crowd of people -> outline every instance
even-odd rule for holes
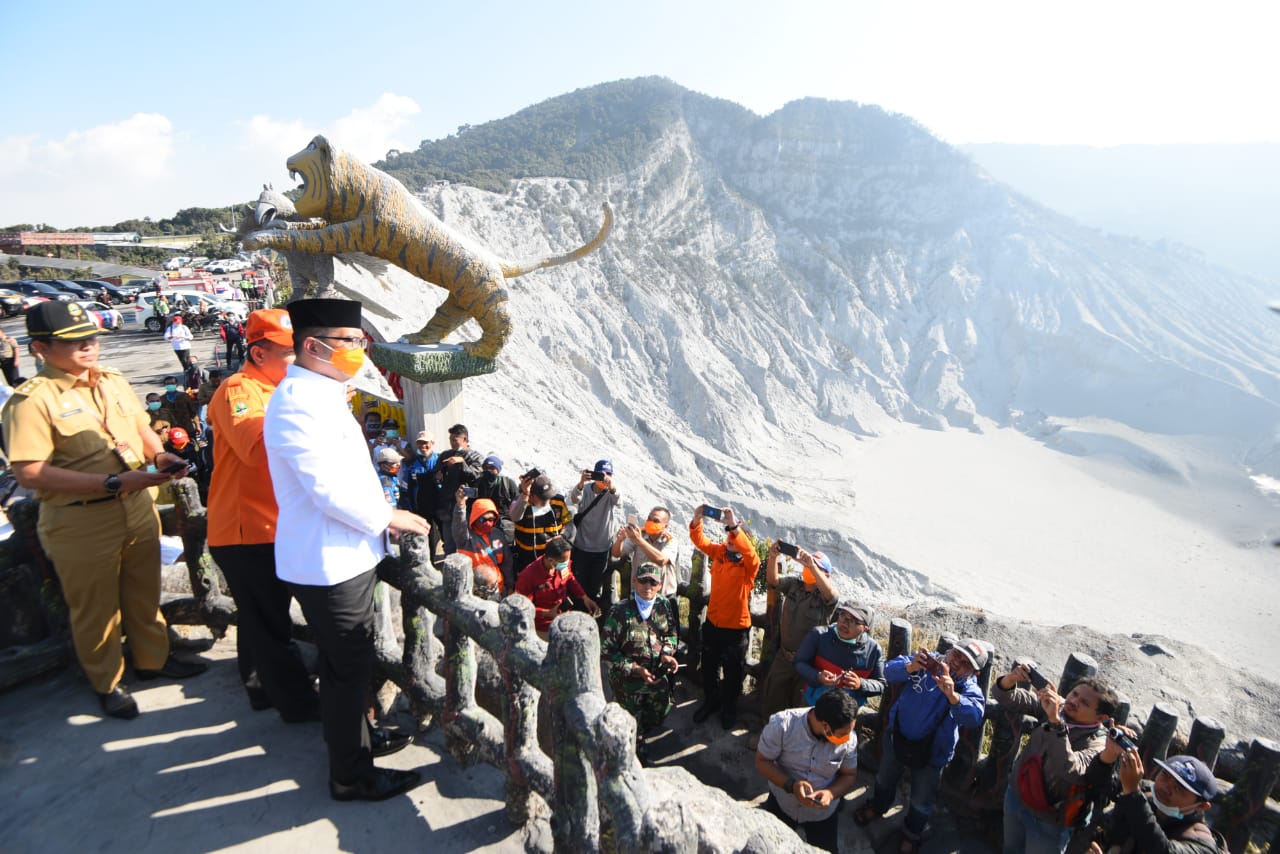
[[[275,710],[285,724],[320,720],[329,756],[329,793],[337,800],[381,800],[418,785],[419,773],[377,767],[373,760],[407,746],[412,737],[377,725],[372,714],[375,566],[402,532],[426,536],[434,559],[457,553],[471,562],[476,595],[494,600],[516,593],[531,600],[540,638],[566,609],[581,609],[600,621],[602,666],[614,698],[638,721],[637,754],[646,761],[647,735],[665,725],[683,658],[679,588],[683,541],[666,506],[619,521],[624,504],[610,459],[581,470],[567,498],[540,467],[509,478],[499,455],[474,451],[466,425],[451,425],[443,451],[429,430],[406,440],[401,423],[377,407],[352,413],[349,381],[364,363],[365,341],[358,302],[314,298],[252,313],[236,334],[244,349],[241,370],[205,374],[191,354],[179,355],[185,371],[141,402],[118,371],[97,364],[97,328],[74,303],[45,302],[28,313],[27,329],[45,368],[15,390],[3,413],[4,433],[16,478],[40,498],[39,538],[58,571],[70,611],[76,653],[106,715],[128,719],[140,712],[125,684],[122,634],[126,633],[137,679],[195,677],[205,665],[171,656],[159,599],[159,529],[154,492],[173,478],[193,476],[208,498],[208,544],[238,606],[237,667],[251,708]],[[819,847],[836,851],[839,809],[856,782],[859,708],[894,691],[873,788],[852,816],[860,826],[881,820],[893,805],[904,773],[911,778],[899,849],[917,851],[962,729],[982,726],[986,700],[976,678],[991,660],[988,646],[970,637],[941,655],[920,650],[888,660],[870,632],[875,612],[866,604],[837,594],[830,557],[783,541],[770,542],[764,560],[733,507],[692,507],[687,542],[702,555],[711,582],[697,663],[702,693],[692,720],[701,725],[717,712],[723,729],[736,727],[742,702],[753,592],[763,561],[765,584],[779,599],[775,655],[763,681],[755,766],[770,792],[764,807]],[[1081,678],[1064,696],[1025,661],[994,680],[993,696],[1005,709],[1034,715],[1040,722],[1019,749],[1003,808],[1005,851],[1064,852],[1085,808],[1114,793],[1116,804],[1093,847],[1100,850],[1210,852],[1217,845],[1203,818],[1217,792],[1213,775],[1197,758],[1163,759],[1151,785],[1128,729],[1114,726],[1117,694],[1101,677]],[[290,600],[299,602],[319,649],[318,680],[306,670],[292,638]],[[630,567],[617,602],[610,570],[617,560]]]

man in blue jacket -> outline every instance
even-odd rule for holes
[[[854,814],[855,822],[862,826],[882,816],[892,805],[904,767],[912,770],[910,803],[903,827],[902,854],[916,854],[932,808],[943,770],[954,754],[960,728],[981,726],[986,702],[975,677],[990,658],[985,644],[970,637],[940,658],[922,649],[913,656],[901,655],[885,665],[885,680],[890,683],[907,683],[890,713],[873,797]]]

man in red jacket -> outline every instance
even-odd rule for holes
[[[703,519],[708,505],[702,505],[695,511],[690,526],[690,536],[694,546],[710,559],[711,588],[702,633],[701,672],[705,699],[693,715],[695,723],[702,723],[718,708],[721,712],[721,724],[726,729],[732,729],[736,720],[736,704],[741,695],[749,630],[751,625],[749,600],[760,565],[760,560],[751,541],[742,529],[732,508],[718,510],[727,535],[723,544],[710,541],[703,532]],[[722,691],[720,680],[720,668],[723,667],[725,684]]]

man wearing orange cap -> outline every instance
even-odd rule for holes
[[[278,308],[253,311],[247,321],[248,354],[242,370],[225,380],[208,404],[208,417],[217,438],[214,447],[214,468],[208,507],[208,540],[211,554],[226,577],[238,609],[237,650],[239,671],[253,709],[275,708],[286,723],[317,719],[319,704],[292,639],[289,589],[276,577],[274,549],[277,507],[271,484],[263,435],[263,422],[267,402],[294,359],[292,329],[288,313]]]

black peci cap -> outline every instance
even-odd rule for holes
[[[89,314],[78,303],[49,300],[32,307],[26,315],[26,325],[29,336],[36,340],[81,340],[97,336],[101,331]]]
[[[300,329],[321,327],[326,328],[360,328],[362,304],[358,301],[341,299],[305,299],[290,303],[287,307],[293,328]]]

